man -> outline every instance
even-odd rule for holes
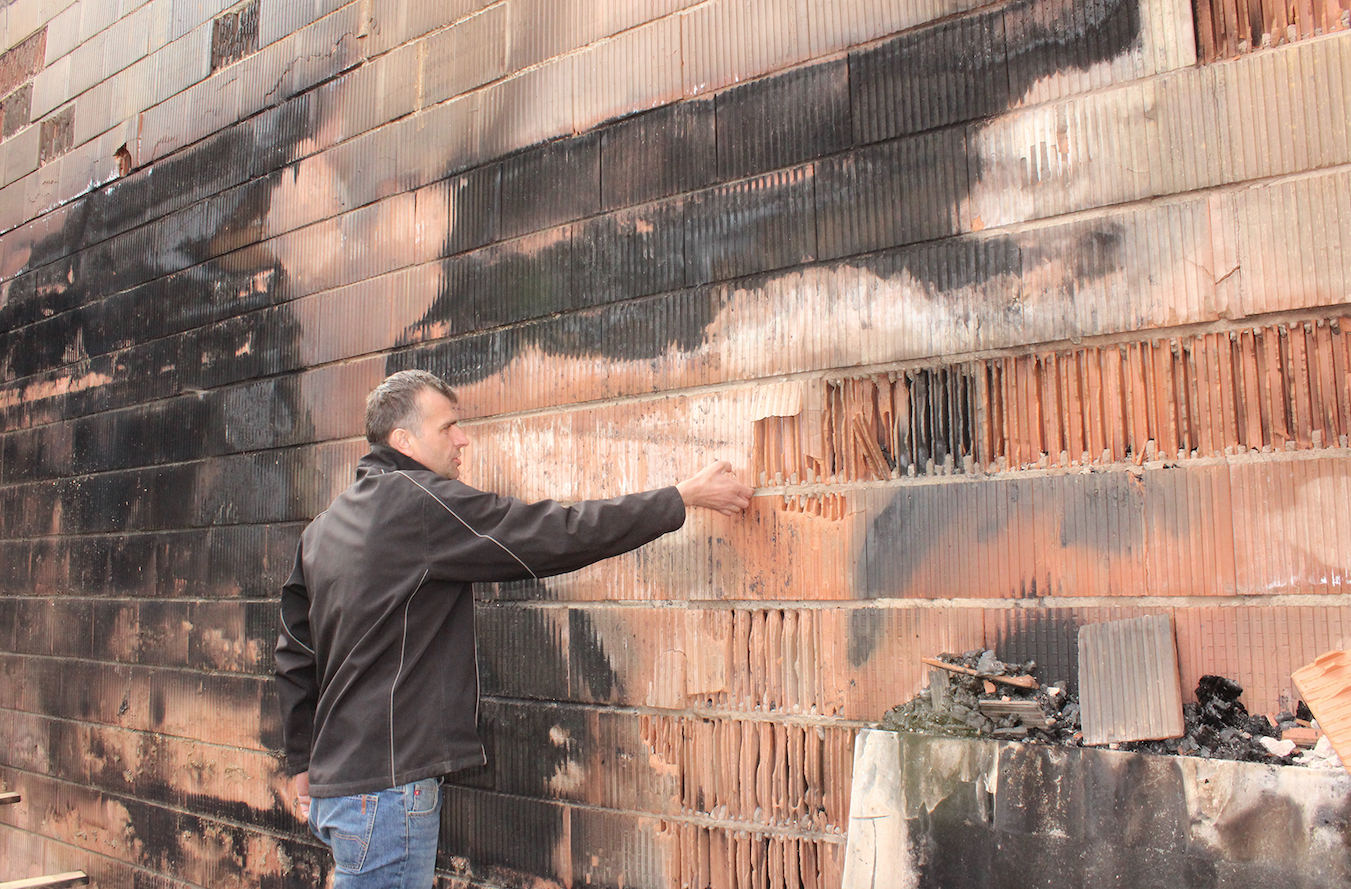
[[[275,656],[287,762],[302,815],[335,855],[337,889],[426,889],[432,885],[441,801],[440,776],[486,762],[476,725],[478,694],[471,583],[536,578],[563,573],[636,548],[683,525],[687,506],[737,515],[749,505],[752,492],[720,461],[671,488],[566,506],[550,501],[533,504],[473,489],[457,480],[467,437],[458,424],[455,393],[440,379],[423,371],[403,371],[386,378],[366,399],[366,434],[372,449],[359,463],[356,482],[303,532],[292,574],[282,591],[282,625]]]

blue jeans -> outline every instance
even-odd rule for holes
[[[336,866],[334,889],[430,889],[433,885],[442,795],[440,778],[430,778],[373,793],[331,798],[314,798],[311,805],[310,828],[332,851]]]

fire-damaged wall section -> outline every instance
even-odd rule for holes
[[[1040,678],[1072,680],[1079,625],[1149,613],[1173,617],[1185,689],[1207,672],[1236,678],[1253,713],[1292,706],[1291,671],[1351,637],[1344,587],[1351,550],[1351,389],[1346,329],[1351,291],[1351,38],[1334,27],[1261,50],[1214,54],[1186,0],[1020,0],[978,4],[803,0],[608,2],[99,3],[15,0],[0,11],[0,779],[24,799],[0,814],[0,856],[16,877],[79,868],[107,886],[279,886],[323,883],[332,863],[297,820],[277,757],[279,723],[270,675],[278,593],[300,530],[352,478],[365,393],[392,369],[428,367],[456,385],[471,441],[464,476],[478,486],[530,498],[579,499],[668,484],[717,457],[760,488],[744,518],[692,514],[682,530],[638,552],[562,578],[481,588],[477,622],[487,767],[451,778],[439,866],[446,884],[835,887],[843,878],[855,733],[922,686],[919,656],[991,646],[1009,660],[1037,659]]]
[[[1343,772],[1086,749],[1080,750],[866,731],[859,735],[849,861],[843,883],[845,889],[879,886],[1009,886],[1130,884],[1145,887],[1265,886],[1274,881],[1300,887],[1340,885],[1351,879],[1351,856],[1346,837],[1348,776]]]

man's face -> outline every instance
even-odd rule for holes
[[[458,424],[458,415],[453,404],[443,394],[430,389],[424,389],[417,398],[421,420],[420,428],[414,430],[401,428],[394,430],[390,438],[390,445],[446,479],[457,479],[460,472],[460,452],[468,443],[468,438]]]

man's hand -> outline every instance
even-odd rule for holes
[[[292,786],[295,803],[299,810],[301,819],[307,821],[309,817],[311,804],[311,798],[309,794],[309,788],[308,771],[297,774],[292,780]]]
[[[686,506],[716,510],[725,515],[738,515],[749,506],[753,488],[744,485],[732,474],[730,463],[717,460],[692,477],[681,482],[676,486]]]

